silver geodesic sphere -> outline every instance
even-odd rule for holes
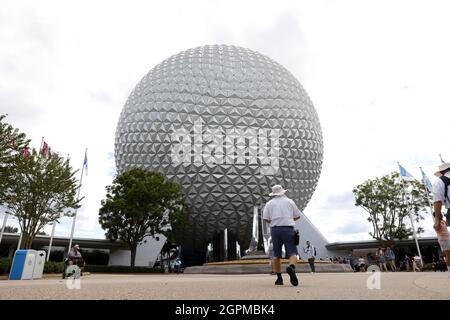
[[[318,116],[307,93],[291,73],[279,64],[260,53],[236,46],[213,45],[194,48],[174,55],[153,68],[138,84],[130,95],[121,113],[116,133],[115,148],[116,165],[119,173],[133,167],[140,167],[163,172],[168,179],[180,183],[188,198],[190,224],[182,230],[178,230],[178,239],[187,247],[201,249],[219,231],[227,228],[237,239],[243,249],[248,247],[252,235],[253,207],[262,205],[269,200],[270,187],[277,183],[289,190],[288,195],[295,200],[300,209],[304,209],[313,193],[319,178],[323,155],[322,135]]]

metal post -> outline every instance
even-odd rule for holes
[[[228,259],[228,230],[227,228],[223,231],[224,233],[224,261],[227,261]]]
[[[77,214],[78,209],[75,209],[74,219],[73,220],[69,244],[68,252],[70,252],[72,245],[73,237],[75,226]],[[84,171],[84,166],[85,168],[84,161],[83,164],[81,172],[80,181],[78,190],[77,201],[80,199],[80,193],[82,184],[82,180]],[[85,153],[85,157],[86,157],[86,153]],[[86,150],[85,152],[87,151],[87,148]]]
[[[411,221],[411,223],[413,230],[413,234],[415,241],[418,252],[421,262],[422,268],[424,265],[420,249],[417,237],[416,231],[414,225],[413,219],[411,214],[409,211],[409,217]]]
[[[0,234],[0,243],[1,245],[1,241],[4,233],[4,229],[5,229],[8,217],[8,215],[9,214],[5,213],[4,219],[2,227]]]
[[[413,234],[416,244],[416,245],[421,262],[423,268],[423,262],[422,256],[421,254],[419,245],[415,228],[412,216],[410,210],[408,213],[411,223],[412,228],[413,230]],[[399,175],[400,182],[403,180],[402,173],[400,170],[400,177]],[[397,163],[400,168],[400,165],[398,161],[397,162]],[[405,188],[402,189],[405,191]],[[425,188],[426,190],[426,187]]]
[[[51,236],[49,244],[48,251],[46,259],[46,261],[49,261],[50,256],[51,252],[53,239],[55,231],[56,223],[56,221],[54,221],[53,224]]]
[[[21,243],[23,235],[23,231],[22,233],[21,231],[20,236],[18,243],[17,250],[21,249],[20,248]]]

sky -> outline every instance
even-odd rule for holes
[[[450,75],[450,3],[446,1],[319,1],[43,1],[0,0],[0,114],[8,113],[7,121],[28,135],[34,147],[39,147],[42,136],[52,149],[69,156],[74,169],[81,169],[86,147],[89,165],[88,175],[83,177],[82,194],[85,198],[79,211],[75,232],[76,237],[103,238],[104,233],[97,221],[100,202],[105,196],[105,187],[112,182],[115,174],[114,151],[114,135],[120,112],[131,90],[148,71],[169,56],[190,48],[210,44],[224,44],[242,46],[264,54],[286,67],[301,83],[309,95],[319,115],[324,141],[324,160],[321,176],[314,194],[304,213],[330,242],[370,239],[371,226],[364,211],[354,205],[353,187],[365,181],[398,170],[397,160],[418,179],[421,166],[432,182],[442,153],[444,160],[450,159],[450,142],[447,131],[450,111],[449,79]],[[55,231],[55,235],[66,236],[70,235],[71,219],[63,218]],[[421,224],[425,229],[424,236],[434,236],[430,213]],[[8,225],[17,225],[15,218],[9,218]],[[50,235],[49,226],[44,229]]]

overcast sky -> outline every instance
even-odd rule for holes
[[[81,193],[86,197],[79,212],[75,236],[102,238],[104,233],[97,221],[100,202],[115,173],[114,154],[114,134],[120,112],[131,90],[148,71],[164,59],[183,50],[207,44],[228,44],[246,47],[266,55],[283,65],[295,75],[309,94],[319,115],[324,137],[324,163],[318,186],[305,213],[330,242],[368,239],[371,228],[364,211],[354,206],[353,187],[369,179],[397,170],[397,160],[416,177],[420,178],[419,166],[423,167],[430,180],[434,181],[433,173],[440,162],[438,154],[450,162],[450,143],[447,130],[450,111],[450,18],[450,2],[446,1],[155,1],[13,1],[0,0],[0,114],[8,113],[8,121],[26,133],[38,148],[43,136],[53,150],[70,155],[74,168],[81,168],[85,148],[88,148],[89,172],[85,178]],[[66,217],[55,231],[57,235],[69,235],[71,221]],[[426,231],[425,235],[434,235],[429,214],[422,224]],[[11,217],[8,224],[18,224]]]

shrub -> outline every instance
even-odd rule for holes
[[[62,273],[64,269],[64,264],[63,262],[47,261],[44,266],[44,273]]]
[[[12,259],[8,258],[0,258],[0,274],[6,274],[10,272],[10,270],[12,263]]]
[[[98,273],[164,273],[164,269],[160,268],[141,267],[119,266],[113,266],[93,265],[87,265],[84,270],[87,272]]]
[[[64,268],[64,266],[63,262],[47,261],[49,262],[45,262],[44,269],[44,273],[62,273]],[[8,258],[0,258],[0,274],[9,274],[11,267],[12,263],[12,259]]]

